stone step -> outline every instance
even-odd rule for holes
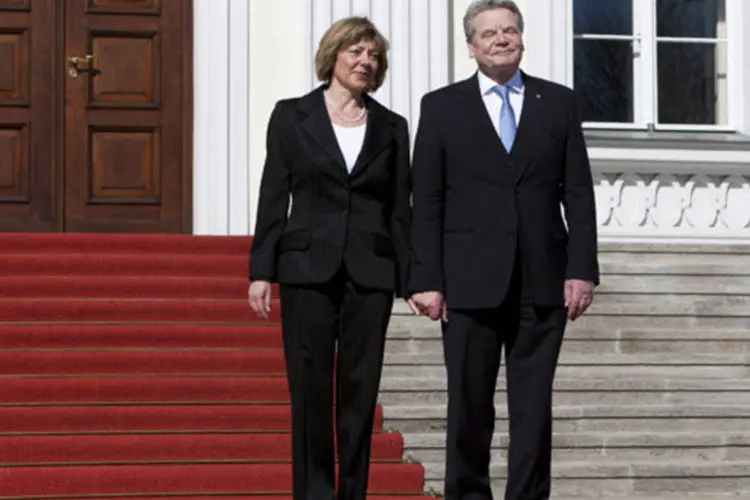
[[[711,255],[718,258],[724,255],[731,254],[750,257],[750,247],[744,244],[738,243],[735,244],[722,241],[713,243],[703,242],[699,244],[679,243],[647,243],[643,242],[633,243],[629,243],[609,241],[603,241],[599,243],[598,248],[600,255],[614,253],[626,253],[641,256],[644,254],[670,254],[676,257],[688,254]]]
[[[597,294],[593,303],[586,314],[591,315],[647,315],[656,317],[661,316],[686,315],[693,316],[721,316],[750,317],[750,295],[697,295],[642,294],[607,293],[609,294]]]
[[[620,330],[616,343],[618,352],[627,353],[649,352],[654,353],[669,353],[673,355],[678,355],[694,353],[750,353],[750,330],[716,330],[702,329],[698,330],[686,329],[655,329],[653,330]],[[569,347],[572,342],[575,348],[583,349],[583,345],[577,344],[591,343],[590,339],[586,341],[583,332],[577,338],[575,332],[571,337],[566,336],[564,347]]]
[[[599,500],[604,497],[607,500],[673,500],[677,499],[686,500],[736,500],[739,498],[733,493],[696,494],[684,493],[679,493],[674,496],[636,496],[632,495],[624,496],[610,496],[602,497],[598,495],[588,498]],[[555,495],[551,500],[580,500],[587,497],[575,496],[563,496]],[[502,499],[504,495],[504,491],[501,487],[493,488],[493,494],[495,499]]]
[[[707,275],[746,276],[750,275],[750,254],[703,252],[684,253],[680,252],[641,252],[619,251],[606,251],[598,253],[600,272],[605,279],[607,274],[618,274],[641,275],[651,274],[660,275]]]
[[[562,351],[557,370],[557,377],[611,377],[620,376],[625,377],[653,375],[660,377],[678,377],[688,371],[692,377],[725,378],[735,378],[739,379],[750,377],[750,356],[743,354],[696,354],[671,357],[660,354],[602,354],[594,356]],[[397,377],[446,377],[443,353],[428,352],[415,354],[409,353],[386,353],[384,360],[386,375]]]
[[[554,499],[647,500],[750,498],[750,367],[750,246],[600,243],[601,283],[593,306],[584,317],[568,325],[555,386]],[[403,301],[396,302],[386,346],[387,356],[381,392],[387,427],[404,432],[406,454],[424,463],[427,475],[426,488],[442,492],[447,394],[440,324],[413,315]],[[503,368],[498,383],[492,474],[495,498],[503,498],[508,422]]]
[[[596,291],[598,295],[604,293],[636,293],[659,294],[690,294],[713,295],[733,294],[746,295],[750,294],[750,276],[724,275],[692,275],[684,274],[672,275],[650,274],[607,274],[602,276],[601,282]]]
[[[591,354],[608,353],[668,353],[672,354],[717,353],[750,354],[750,329],[676,329],[662,328],[620,329],[616,327],[605,327],[598,329],[587,328],[578,322],[568,324],[563,345],[563,353]],[[439,325],[423,318],[401,316],[392,319],[385,350],[390,353],[443,353],[442,339]]]
[[[719,432],[686,432],[678,433],[624,432],[615,431],[595,433],[555,433],[553,437],[553,460],[557,462],[572,461],[576,462],[606,460],[635,461],[645,461],[657,459],[668,461],[686,460],[696,462],[705,461],[750,460],[750,432],[723,433]],[[405,456],[420,462],[442,463],[445,459],[445,433],[433,432],[429,433],[404,433]],[[508,435],[501,432],[493,435],[492,448],[492,460],[502,462],[507,461]]]
[[[552,498],[567,496],[582,498],[605,498],[618,495],[657,495],[668,498],[685,498],[685,494],[734,494],[739,498],[748,498],[750,494],[750,461],[729,461],[714,463],[704,461],[671,463],[660,461],[615,461],[599,460],[595,461],[553,463],[552,472]],[[444,463],[424,463],[425,475],[425,488],[441,492],[443,485]],[[490,474],[494,491],[501,495],[506,476],[506,465],[502,463],[491,464]]]
[[[583,432],[573,433],[555,432],[553,436],[553,448],[579,448],[599,451],[604,454],[611,450],[639,448],[713,448],[750,447],[750,430],[730,432],[675,432],[653,433],[647,431],[639,432],[631,432],[615,430],[609,432]],[[409,449],[423,449],[428,450],[445,448],[445,434],[440,432],[429,433],[410,433],[404,434],[404,446]],[[507,449],[509,442],[507,433],[494,433],[492,441],[492,449]],[[726,455],[723,459],[731,458]]]
[[[671,340],[683,342],[688,341],[725,341],[744,342],[750,346],[750,325],[745,325],[745,328],[728,329],[724,328],[710,328],[692,329],[657,327],[652,323],[649,327],[639,328],[628,328],[615,326],[593,328],[581,323],[585,316],[580,320],[568,323],[565,332],[565,340],[605,341],[630,340]],[[388,340],[408,339],[441,340],[441,330],[439,324],[424,318],[411,315],[396,315],[391,320],[387,335]]]
[[[636,496],[632,495],[622,496],[612,496],[608,495],[605,497],[600,496],[588,497],[592,499],[599,500],[603,498],[607,500],[673,500],[677,499],[684,500],[737,500],[737,495],[730,493],[711,493],[707,494],[703,493],[692,494],[686,493],[679,493],[674,496]],[[580,500],[586,497],[576,496],[574,497],[554,495],[550,500]],[[505,493],[502,488],[493,488],[493,492],[494,498],[501,499]]]
[[[554,389],[556,393],[561,391],[578,392],[649,392],[653,391],[662,392],[695,392],[722,391],[734,393],[744,393],[750,391],[750,379],[707,379],[683,374],[683,377],[669,378],[639,377],[627,378],[609,377],[589,377],[581,378],[557,377],[554,382]],[[443,391],[447,389],[446,377],[398,377],[387,375],[381,380],[381,391],[399,390],[404,391]],[[497,391],[501,392],[506,390],[505,379],[501,368],[497,383]]]
[[[565,340],[605,341],[628,340],[671,340],[683,342],[688,341],[723,341],[744,342],[750,346],[750,324],[746,323],[743,328],[705,328],[689,329],[658,326],[653,322],[648,327],[630,328],[603,324],[593,327],[583,324],[584,317],[574,322],[568,322],[565,332]],[[411,314],[397,314],[392,317],[388,332],[388,339],[412,339],[441,340],[441,329],[439,323]]]
[[[709,335],[692,333],[695,338],[662,338],[650,337],[644,333],[640,339],[636,335],[619,338],[616,331],[610,335],[601,335],[592,339],[566,332],[561,354],[595,355],[620,353],[624,354],[657,353],[664,355],[677,356],[706,353],[723,354],[750,354],[750,332],[737,332],[748,338],[724,339],[718,336],[713,339],[704,338]],[[442,340],[438,333],[432,337],[409,337],[407,331],[403,336],[389,335],[386,345],[386,353],[433,353],[442,355],[443,351]]]
[[[553,461],[560,463],[571,462],[596,462],[603,459],[615,459],[623,461],[632,461],[661,460],[666,462],[677,463],[685,461],[719,463],[723,461],[750,460],[750,446],[745,445],[740,447],[693,447],[687,446],[658,448],[654,447],[631,447],[615,448],[604,451],[594,448],[575,447],[555,448],[552,452]],[[410,447],[405,449],[404,456],[405,460],[426,463],[445,463],[445,449],[423,449]],[[505,463],[509,454],[506,448],[492,449],[490,455],[493,462]]]
[[[603,354],[595,357],[571,353],[561,353],[558,366],[599,366],[606,365],[615,367],[622,366],[645,366],[649,365],[658,366],[716,366],[747,365],[750,361],[750,355],[743,353],[697,353],[676,358],[669,358],[660,353],[639,353],[635,354],[625,353]],[[384,358],[385,364],[404,365],[443,365],[444,361],[442,354],[430,353],[389,353]]]
[[[602,330],[650,330],[656,327],[673,330],[703,331],[708,330],[747,330],[750,323],[750,317],[738,315],[737,316],[723,315],[715,311],[708,315],[674,314],[667,314],[651,315],[638,312],[631,314],[611,315],[593,314],[587,313],[572,323],[567,323],[571,328],[575,327],[591,331]]]
[[[730,398],[734,403],[750,405],[750,391],[741,393],[727,391],[677,392],[644,392],[606,391],[601,392],[589,391],[557,391],[554,395],[555,404],[570,406],[585,404],[595,401],[601,404],[618,405],[640,404],[661,405],[712,404],[723,404]],[[448,400],[447,391],[414,391],[393,389],[380,391],[379,402],[384,405],[423,404],[447,404]],[[507,404],[507,396],[505,392],[496,392],[494,399],[495,405],[501,406]]]
[[[691,376],[699,376],[720,379],[744,378],[748,377],[750,368],[744,364],[712,365],[683,365],[679,364],[663,365],[579,365],[563,364],[558,366],[556,372],[558,376],[577,378],[603,377],[608,375],[622,377],[675,377],[688,371]],[[422,363],[408,364],[401,365],[390,364],[385,368],[387,375],[395,377],[446,377],[445,367],[437,364],[430,365]]]
[[[639,432],[646,431],[656,433],[666,432],[717,431],[726,432],[747,431],[750,414],[750,405],[735,404],[729,401],[722,404],[687,404],[676,405],[636,404],[615,406],[607,404],[597,404],[566,406],[555,404],[553,412],[555,422],[553,431],[562,433],[585,432],[611,432],[615,429],[630,432]],[[445,430],[447,408],[445,404],[437,403],[421,405],[384,405],[385,428],[405,433],[415,433],[441,431]],[[507,408],[503,405],[497,405],[495,427],[496,432],[507,432]]]
[[[704,317],[705,326],[738,329],[746,327],[750,318],[750,295],[702,295],[628,294],[611,293],[597,295],[593,303],[582,319],[601,317],[605,317],[606,321],[599,323],[598,327],[617,328],[652,328],[656,325],[666,328],[681,328],[685,325],[699,328],[703,326],[695,320]],[[405,305],[394,307],[394,314],[398,316],[413,315],[410,310],[405,312],[403,308],[409,306]],[[666,324],[663,320],[677,317],[682,320],[681,326]],[[648,319],[639,324],[635,322],[628,322],[633,317]],[[425,318],[419,317],[420,321],[430,321]],[[399,323],[392,321],[393,328]],[[590,330],[595,326],[588,326]]]
[[[721,404],[731,401],[736,404],[750,404],[750,380],[694,379],[687,380],[683,379],[665,380],[651,377],[633,378],[598,378],[593,377],[581,379],[556,378],[554,397],[555,404],[565,406],[586,405],[594,401],[600,404],[617,405],[647,404],[652,405],[668,405]],[[413,405],[446,404],[448,399],[446,377],[434,377],[424,376],[402,377],[392,376],[388,367],[386,367],[380,390],[380,402],[385,405],[409,404]],[[498,377],[495,405],[505,405],[507,401],[505,377]]]

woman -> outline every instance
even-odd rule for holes
[[[292,450],[294,499],[364,500],[366,496],[372,429],[383,358],[383,349],[394,296],[403,296],[409,255],[410,197],[409,131],[404,118],[386,109],[367,94],[380,88],[386,75],[388,42],[367,18],[348,18],[334,23],[322,38],[315,58],[316,74],[324,84],[303,97],[279,101],[272,112],[267,132],[267,155],[262,178],[256,228],[250,256],[249,305],[264,319],[270,310],[272,281],[280,283],[283,339],[292,410]],[[338,496],[334,487],[333,393],[334,357],[336,361],[336,427],[339,462]]]

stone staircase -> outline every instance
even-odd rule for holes
[[[750,498],[750,247],[716,246],[601,245],[602,282],[594,304],[586,316],[568,327],[557,374],[554,412],[553,499],[590,499],[625,500]],[[404,433],[406,455],[425,465],[427,490],[443,492],[446,384],[438,324],[411,314],[403,301],[395,306],[387,347],[386,364],[381,390],[387,427]],[[504,376],[502,367],[496,396],[497,420],[491,471],[496,500],[503,499],[507,437]]]

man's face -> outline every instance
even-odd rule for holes
[[[517,24],[517,18],[513,12],[504,8],[496,8],[481,12],[472,21],[474,32],[468,43],[470,55],[475,58],[480,67],[490,69],[501,69],[516,70],[520,65],[523,52],[523,41],[521,32]]]

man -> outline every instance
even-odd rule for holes
[[[503,346],[505,350],[510,439],[506,500],[539,500],[549,498],[550,490],[553,379],[566,322],[580,316],[590,304],[599,278],[594,193],[588,158],[572,90],[518,71],[523,51],[523,16],[514,1],[480,0],[470,4],[463,22],[469,53],[477,62],[478,72],[471,78],[424,95],[413,157],[413,207],[412,240],[414,260],[410,273],[409,301],[414,311],[442,320],[444,349],[448,383],[447,455],[445,490],[446,499],[491,499],[489,464],[495,414],[493,399]],[[564,208],[567,230],[562,218],[561,203]]]

